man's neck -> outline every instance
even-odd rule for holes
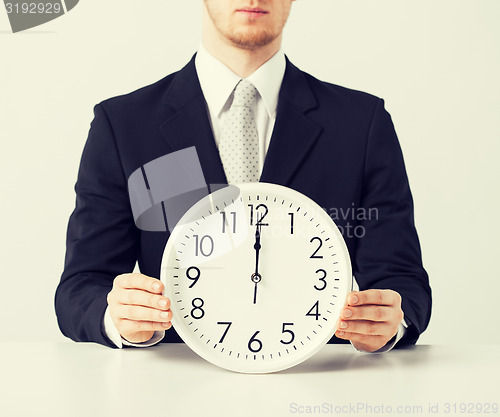
[[[254,50],[243,49],[223,41],[215,42],[204,38],[202,42],[206,50],[213,56],[225,65],[232,71],[240,77],[245,78],[249,76],[278,52],[281,45],[281,36],[269,44]]]

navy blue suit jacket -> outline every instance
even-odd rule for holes
[[[361,289],[393,289],[401,294],[403,311],[409,328],[399,345],[414,343],[430,321],[431,294],[427,275],[422,265],[420,248],[413,218],[413,204],[401,150],[390,116],[386,111],[382,100],[374,96],[320,81],[296,68],[288,60],[279,98],[276,121],[260,181],[284,185],[302,192],[328,211],[342,230],[351,256],[353,271]],[[59,325],[63,334],[76,341],[92,341],[114,347],[103,331],[102,322],[113,280],[119,274],[132,271],[137,260],[142,273],[158,278],[163,250],[169,233],[140,231],[133,221],[126,180],[137,169],[153,159],[195,145],[207,184],[220,184],[227,181],[214,140],[204,98],[197,76],[193,58],[183,69],[133,93],[104,101],[95,107],[95,115],[83,153],[76,187],[76,207],[69,220],[65,266],[56,294],[55,305]],[[371,216],[352,216],[353,209],[371,210]],[[163,341],[181,341],[172,328]]]

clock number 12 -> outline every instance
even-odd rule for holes
[[[268,212],[268,207],[264,204],[260,204],[255,207],[255,210],[253,204],[249,204],[250,210],[250,226],[254,226],[254,210],[257,214],[256,218],[258,219],[256,223],[256,225],[264,226],[268,226],[268,223],[262,223],[263,219],[267,216]],[[258,212],[262,210],[262,213]]]

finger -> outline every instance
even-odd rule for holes
[[[120,319],[125,319],[137,321],[160,322],[168,322],[172,320],[172,311],[163,311],[155,309],[140,306],[130,305],[122,305],[117,308],[117,314]]]
[[[154,294],[143,290],[125,289],[120,288],[116,292],[115,297],[115,301],[120,304],[127,305],[134,305],[147,307],[156,309],[167,310],[170,308],[170,301],[168,298],[158,294]]]
[[[121,319],[119,322],[118,327],[120,334],[131,334],[139,332],[150,331],[161,331],[169,329],[172,325],[171,322],[163,322],[163,323],[144,321],[137,321],[125,319]]]
[[[340,320],[338,327],[338,330],[346,332],[359,334],[373,336],[388,336],[392,331],[392,327],[386,322],[375,322],[366,320],[352,321]]]
[[[367,305],[365,306],[356,306],[358,307],[351,306],[343,309],[341,313],[341,317],[345,319],[352,320],[368,320],[378,322],[387,322],[392,321],[397,319],[397,314],[400,310],[392,306]]]
[[[114,281],[114,285],[126,289],[135,289],[144,290],[153,293],[162,293],[164,287],[162,282],[155,278],[151,277],[142,274],[132,273],[127,274],[123,274],[116,277]]]
[[[369,290],[359,291],[355,292],[351,292],[347,298],[347,304],[352,306],[357,305],[387,305],[385,306],[400,305],[401,303],[401,296],[396,291],[390,290],[371,289]]]
[[[342,330],[338,330],[335,332],[335,336],[338,338],[345,340],[350,340],[352,336],[353,338],[353,333],[347,332]]]
[[[385,336],[375,336],[363,335],[341,331],[337,331],[335,334],[338,338],[350,341],[358,347],[366,351],[370,351],[372,352],[381,348],[387,344],[388,340]]]

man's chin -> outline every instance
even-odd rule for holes
[[[276,35],[266,32],[260,32],[256,33],[247,33],[235,34],[228,39],[235,45],[241,48],[249,50],[254,50],[259,49],[266,46],[274,41],[277,37]]]

